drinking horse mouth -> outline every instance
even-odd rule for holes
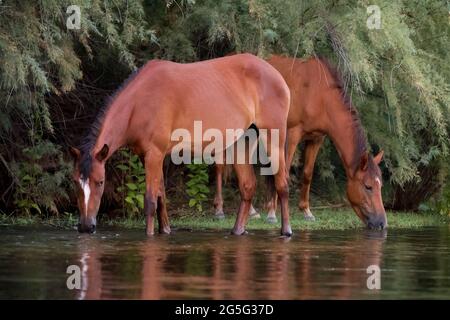
[[[87,233],[94,234],[96,231],[96,219],[94,218],[81,219],[77,226],[78,232],[83,233]]]
[[[387,227],[385,216],[381,214],[371,214],[369,220],[368,218],[367,225],[368,229],[375,230],[382,230]]]
[[[373,230],[382,230],[386,228],[387,227],[387,223],[386,216],[385,212],[380,213],[372,212],[357,207],[355,208],[354,208],[357,213],[358,216],[367,227],[368,229]]]

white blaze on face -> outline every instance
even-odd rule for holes
[[[85,208],[85,215],[87,215],[88,205],[90,194],[89,179],[83,180],[84,179],[80,179],[79,182],[84,194]]]

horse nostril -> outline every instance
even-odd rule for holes
[[[96,225],[91,225],[90,230],[89,229],[90,233],[95,233],[96,229]]]

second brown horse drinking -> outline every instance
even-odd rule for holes
[[[292,233],[289,221],[288,200],[288,187],[284,148],[285,142],[287,117],[290,104],[290,92],[283,78],[270,64],[250,54],[243,54],[234,56],[187,64],[181,64],[165,61],[150,61],[130,80],[119,91],[98,118],[91,131],[79,149],[71,148],[75,161],[75,168],[73,177],[77,188],[78,205],[80,213],[79,232],[94,232],[96,227],[96,218],[105,183],[105,163],[112,154],[123,145],[127,145],[140,156],[145,166],[146,178],[146,188],[144,209],[146,216],[146,233],[151,236],[154,232],[154,216],[157,215],[160,233],[171,233],[165,203],[165,196],[162,170],[164,157],[169,154],[178,142],[170,139],[174,130],[182,129],[194,134],[194,122],[201,121],[203,130],[214,129],[224,133],[227,129],[244,130],[253,125],[260,129],[278,130],[278,149],[268,157],[278,163],[278,171],[274,174],[276,190],[281,203],[282,221],[281,233],[289,237]],[[252,164],[233,164],[239,180],[241,203],[232,233],[239,235],[245,233],[245,226],[255,188],[256,181]],[[269,136],[267,142],[271,143],[273,139]]]
[[[383,228],[387,226],[387,220],[381,194],[382,181],[381,172],[378,165],[382,159],[383,151],[374,157],[367,152],[367,141],[356,110],[351,104],[342,87],[339,75],[326,61],[316,58],[304,60],[278,56],[274,56],[267,61],[278,70],[286,81],[291,91],[291,105],[288,116],[287,145],[287,164],[289,168],[298,145],[301,141],[305,141],[305,154],[302,185],[300,191],[299,207],[303,212],[306,219],[315,219],[310,210],[309,199],[309,194],[314,165],[316,157],[326,134],[330,137],[336,147],[345,168],[347,177],[347,194],[349,201],[359,218],[370,228]],[[223,201],[221,191],[222,177],[224,166],[219,164],[216,169],[217,190],[215,200],[216,215],[223,216]],[[276,194],[268,204],[268,221],[276,221]]]

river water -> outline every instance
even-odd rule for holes
[[[450,226],[409,230],[397,229],[382,231],[355,230],[349,231],[297,231],[291,239],[279,238],[277,231],[250,231],[249,235],[238,237],[229,235],[226,231],[174,231],[172,235],[147,238],[143,230],[101,229],[94,235],[80,235],[76,231],[45,228],[19,228],[1,227],[0,232],[0,299],[387,299],[402,298],[450,299]],[[67,282],[70,275],[69,284],[75,284],[78,273],[80,289],[68,289]],[[72,265],[73,273],[67,274],[67,268]]]

